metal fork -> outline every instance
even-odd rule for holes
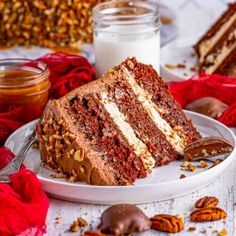
[[[34,129],[32,133],[28,138],[25,145],[22,148],[19,153],[15,156],[13,160],[7,164],[4,168],[0,170],[0,182],[4,183],[8,183],[11,182],[10,178],[9,176],[14,173],[18,172],[21,166],[24,161],[26,155],[30,147],[36,142],[37,142],[37,137],[35,129]]]
[[[35,127],[32,133],[27,139],[26,143],[25,144],[20,151],[14,158],[12,161],[7,164],[4,168],[0,170],[0,183],[7,183],[11,182],[10,177],[11,174],[18,172],[24,160],[29,149],[32,145],[38,141],[36,132]],[[43,120],[43,119],[45,112],[51,103],[49,100],[40,118],[39,122],[40,124]]]

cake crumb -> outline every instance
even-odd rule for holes
[[[194,67],[190,67],[190,71],[195,72],[198,70]]]
[[[186,178],[186,175],[182,174],[181,174],[179,178],[180,179]]]
[[[165,66],[166,68],[171,70],[176,69],[176,66],[174,65],[169,64],[165,64]]]
[[[218,236],[226,236],[227,235],[227,231],[228,230],[224,229],[222,231],[218,233]]]
[[[207,234],[207,230],[206,229],[202,229],[200,232],[203,234]]]
[[[74,221],[72,225],[70,227],[69,231],[72,232],[77,232],[81,229],[80,228],[77,221]]]
[[[208,167],[208,163],[202,160],[199,162],[199,167],[202,168],[207,168]]]
[[[85,231],[83,235],[84,236],[107,236],[104,234],[100,233],[96,231]]]
[[[189,227],[188,230],[190,232],[196,231],[196,227]]]
[[[61,224],[62,222],[62,218],[60,217],[56,217],[55,220],[56,225],[57,224]]]
[[[186,68],[186,65],[184,64],[177,64],[177,66],[176,67],[181,69]]]

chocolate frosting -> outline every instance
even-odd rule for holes
[[[100,229],[102,233],[104,233],[111,234],[116,236],[129,233],[136,232],[142,232],[151,228],[151,223],[148,217],[138,208],[134,205],[128,204],[118,204],[120,205],[115,205],[110,207],[104,211],[101,217],[101,222],[99,226]]]
[[[203,114],[215,119],[218,119],[224,112],[227,108],[228,106],[224,103],[217,99],[212,97],[205,97],[198,99],[188,104],[185,108],[185,109]]]

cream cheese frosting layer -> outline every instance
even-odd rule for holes
[[[236,28],[229,36],[227,40],[224,43],[222,47],[218,49],[215,53],[209,54],[206,58],[206,62],[208,65],[208,63],[212,65],[208,66],[207,67],[205,70],[206,73],[210,74],[214,73],[214,72],[221,64],[230,54],[236,47]],[[232,43],[228,45],[227,46],[227,42],[228,40],[232,40]]]
[[[220,39],[230,28],[236,20],[236,13],[230,17],[228,21],[224,22],[226,23],[221,26],[221,27],[214,35],[214,36],[210,38],[203,41],[199,46],[199,52],[200,56],[199,61],[201,65],[204,61],[205,56],[208,54],[213,47]]]
[[[134,149],[134,151],[137,156],[140,156],[143,162],[145,170],[150,173],[152,168],[155,164],[155,160],[153,158],[146,145],[141,140],[137,138],[135,132],[132,128],[130,124],[127,122],[125,117],[123,113],[121,113],[117,106],[112,100],[106,93],[101,93],[101,100],[99,100],[103,105],[104,107],[111,117],[116,125],[117,125],[131,147],[132,146]]]
[[[132,88],[133,91],[137,97],[139,101],[143,106],[149,116],[158,128],[166,137],[168,141],[172,146],[179,154],[183,155],[183,150],[185,147],[185,141],[183,137],[182,137],[178,134],[179,130],[173,129],[166,120],[161,117],[163,110],[158,107],[151,99],[152,99],[151,95],[145,90],[138,85],[132,73],[128,71],[128,69],[123,66],[122,69],[126,75],[125,78],[129,84]]]

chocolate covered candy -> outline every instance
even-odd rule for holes
[[[110,207],[104,211],[101,217],[101,222],[99,226],[100,229],[102,233],[110,234],[116,236],[129,233],[136,232],[142,232],[151,228],[151,222],[147,216],[138,208],[134,205],[128,204],[118,204],[120,205],[115,205]]]
[[[217,99],[212,97],[205,97],[198,99],[188,104],[185,108],[185,109],[203,114],[215,119],[218,119],[224,112],[227,108],[228,106],[224,103]]]
[[[209,158],[215,156],[224,154],[229,153],[233,150],[233,147],[231,143],[227,140],[221,137],[207,137],[198,140],[188,145],[184,150],[184,159],[188,161],[194,161],[196,160]]]

